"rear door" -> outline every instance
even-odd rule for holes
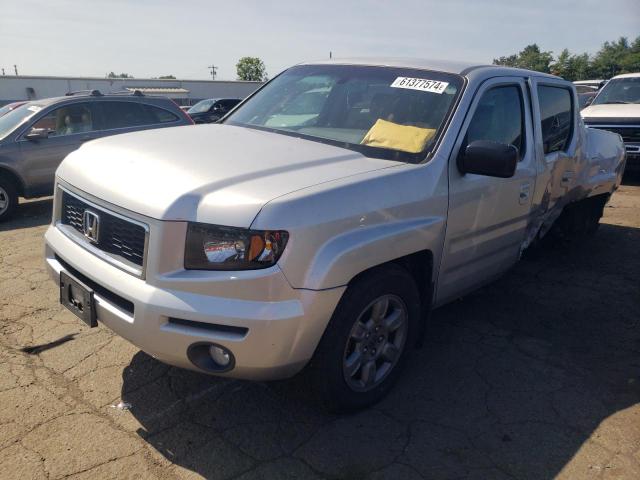
[[[581,168],[590,168],[587,163],[580,165],[576,163],[578,144],[576,131],[579,115],[573,90],[567,81],[544,77],[538,77],[531,80],[536,134],[540,169],[535,196],[540,216],[539,223],[546,218],[546,223],[542,228],[547,228],[549,224],[561,210],[565,202],[571,198],[570,191],[577,187]]]
[[[477,91],[453,150],[449,165],[449,209],[443,256],[439,276],[436,303],[443,303],[477,287],[508,269],[519,257],[530,215],[532,194],[534,190],[536,174],[532,122],[528,89],[524,78],[517,77],[501,77],[487,80]],[[461,174],[457,166],[457,156],[474,140],[486,140],[515,145],[521,154],[514,177],[505,179],[473,174]]]
[[[26,182],[34,193],[42,194],[48,192],[53,184],[55,172],[58,166],[67,155],[78,148],[83,143],[97,137],[95,117],[95,112],[90,102],[76,102],[51,109],[35,117],[19,138],[18,141],[23,161]],[[49,138],[37,140],[26,140],[25,135],[33,128],[49,129]]]

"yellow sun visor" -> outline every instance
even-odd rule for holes
[[[423,128],[411,126],[402,125],[380,119],[379,118],[363,138],[360,144],[376,147],[386,148],[413,153],[418,153],[424,150],[427,143],[436,133],[436,129]]]

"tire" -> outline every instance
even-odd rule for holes
[[[553,238],[562,242],[567,243],[587,237],[595,234],[599,226],[599,222],[602,216],[607,199],[604,195],[594,197],[585,199],[575,203],[567,205],[560,216],[554,224],[550,232]]]
[[[15,185],[8,179],[6,177],[0,176],[0,223],[10,219],[14,214],[18,204],[18,194]]]
[[[366,273],[349,286],[335,310],[310,364],[311,383],[326,408],[333,413],[358,410],[376,403],[388,393],[399,377],[410,349],[415,345],[419,331],[420,307],[420,298],[414,281],[406,270],[396,265],[386,265]]]
[[[590,214],[588,223],[587,228],[587,234],[592,235],[596,233],[598,229],[600,224],[600,220],[604,214],[604,210],[608,197],[601,195],[589,199],[590,207]]]

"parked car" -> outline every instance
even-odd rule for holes
[[[206,99],[199,102],[186,111],[191,117],[195,123],[211,123],[217,121],[225,115],[237,105],[241,102],[241,99],[233,98],[227,99]]]
[[[589,80],[584,80],[574,81],[573,83],[576,87],[578,93],[584,93],[579,88],[585,87],[590,88],[594,88],[598,90],[604,86],[607,82],[607,80],[601,79],[593,79]]]
[[[0,108],[0,117],[1,117],[21,106],[28,102],[24,101],[20,101],[18,102],[13,102],[6,105]]]
[[[575,237],[594,231],[611,194],[618,187],[624,166],[624,150],[618,134],[583,127],[579,116],[574,85],[557,77],[531,71],[493,66],[383,59],[378,62],[371,59],[298,65],[275,77],[218,124],[202,128],[140,132],[92,142],[69,155],[57,171],[53,220],[45,235],[47,269],[61,290],[61,302],[90,326],[102,323],[162,362],[214,375],[260,380],[290,377],[306,367],[319,397],[333,410],[361,408],[381,399],[398,379],[410,349],[420,340],[430,310],[462,296],[502,274],[519,259],[523,251],[552,228]]]
[[[600,89],[599,88],[595,86],[585,85],[575,85],[576,91],[579,94],[592,93],[596,93]]]
[[[55,170],[65,156],[87,141],[116,134],[156,128],[193,124],[192,120],[169,99],[162,97],[147,97],[139,93],[123,95],[103,94],[95,90],[61,97],[31,101],[0,118],[0,222],[8,219],[17,208],[18,196],[31,197],[50,195],[53,191]]]
[[[592,91],[584,93],[580,93],[578,90],[577,96],[578,94],[578,98],[579,108],[581,110],[589,106],[597,94],[597,91]]]
[[[620,135],[624,141],[627,158],[626,171],[634,173],[640,173],[640,73],[631,73],[613,77],[599,92],[588,107],[581,111],[585,123],[588,127],[606,130]]]

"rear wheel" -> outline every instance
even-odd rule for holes
[[[567,205],[560,216],[554,224],[550,232],[554,238],[564,241],[569,241],[582,238],[586,236],[594,234],[598,229],[600,220],[603,215],[604,208],[608,197],[604,195],[594,197],[585,199],[576,203]]]
[[[16,188],[10,180],[4,177],[0,176],[0,222],[8,220],[14,213],[18,203],[18,197]]]
[[[376,402],[386,395],[398,378],[406,359],[408,346],[415,345],[420,313],[418,292],[412,277],[401,267],[390,265],[378,268],[364,275],[349,286],[332,317],[311,363],[311,369],[314,385],[328,409],[334,411],[345,411],[363,408]]]

